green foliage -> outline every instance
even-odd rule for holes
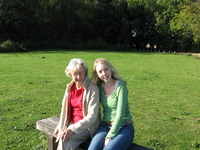
[[[8,40],[4,42],[0,45],[0,52],[20,52],[25,51],[25,47],[24,49],[23,44],[19,44],[18,42],[14,42],[10,40]]]
[[[200,118],[199,102],[200,76],[200,59],[195,59],[194,56],[166,54],[167,53],[136,53],[120,51],[116,52],[89,50],[91,51],[59,50],[55,49],[54,51],[47,51],[23,53],[0,53],[0,66],[1,70],[0,79],[1,86],[0,95],[0,138],[1,140],[0,145],[1,149],[5,149],[14,150],[18,149],[23,150],[47,149],[47,142],[46,135],[35,128],[36,121],[53,116],[59,116],[61,107],[61,104],[66,84],[70,82],[70,78],[66,77],[64,70],[70,60],[75,57],[85,60],[89,69],[89,74],[91,77],[91,70],[95,59],[101,57],[109,59],[119,72],[122,77],[126,80],[129,91],[129,98],[130,110],[133,117],[135,132],[134,143],[154,149],[187,150],[196,150],[199,146],[199,138],[200,132],[199,127],[200,123],[198,118]]]
[[[155,15],[149,18],[151,23],[155,25],[155,30],[158,32],[156,36],[155,35],[151,36],[151,38],[157,40],[156,45],[160,45],[165,47],[165,49],[173,51],[191,51],[191,49],[195,52],[200,51],[198,50],[193,50],[194,47],[199,47],[198,39],[200,34],[199,33],[199,8],[199,3],[198,1],[186,0],[164,0],[160,1],[146,0],[129,0],[129,5],[132,1],[137,2],[150,12],[146,14],[151,14]],[[187,11],[185,11],[185,6],[188,6]],[[190,30],[186,29],[190,26]],[[153,41],[149,40],[148,42],[150,43]],[[152,24],[148,24],[149,27]],[[169,43],[166,46],[165,43]]]
[[[50,41],[41,41],[37,40],[39,41],[26,41],[24,42],[24,46],[30,50],[35,51],[33,50],[44,49],[49,49],[49,50],[58,48],[61,49],[76,49],[83,50],[87,49],[92,50],[96,49],[97,50],[105,50],[105,49],[121,51],[122,50],[126,51],[127,50],[132,50],[133,48],[131,46],[123,44],[119,44],[117,45],[110,43],[112,44],[107,43],[104,41],[98,40],[100,41],[90,40],[86,42],[81,41],[77,40],[74,44],[74,42],[67,42],[54,40]]]
[[[198,1],[193,3],[192,3],[189,5],[187,5],[183,6],[182,10],[178,13],[175,16],[171,21],[170,28],[171,26],[171,30],[175,32],[184,36],[185,37],[192,37],[195,43],[199,45],[200,45],[200,27],[199,29],[200,23],[200,2]]]
[[[3,0],[1,4],[0,15],[0,40],[4,41],[7,39],[18,42],[23,43],[30,41],[37,44],[44,40],[46,45],[38,44],[37,48],[46,48],[49,44],[54,46],[50,48],[60,48],[56,44],[52,45],[52,41],[64,43],[62,46],[67,45],[74,49],[73,43],[88,43],[88,41],[101,41],[113,45],[130,45],[141,50],[145,50],[147,44],[151,44],[152,50],[155,44],[158,50],[175,51],[189,51],[194,47],[199,47],[199,2],[195,0],[108,0],[35,0],[27,1],[28,0],[7,1]],[[28,47],[34,49],[29,42]],[[183,24],[187,22],[187,26]],[[105,48],[103,44],[101,48]]]

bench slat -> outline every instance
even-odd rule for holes
[[[48,138],[48,150],[56,150],[57,146],[57,143],[55,143],[56,135],[53,134],[54,130],[58,124],[59,122],[59,118],[55,116],[52,117],[40,120],[36,122],[36,129],[40,130],[41,131],[42,131],[47,134]],[[138,145],[134,143],[127,149],[130,150],[151,150],[151,149]],[[81,144],[80,147],[81,148],[84,150],[87,150],[87,148],[89,145],[89,140],[87,141],[86,142]]]
[[[41,120],[37,121],[36,124],[36,129],[37,129],[46,133],[47,134],[51,135],[55,137],[57,136],[53,134],[54,131],[59,122],[59,118],[55,116]]]

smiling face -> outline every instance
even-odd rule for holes
[[[71,71],[71,75],[73,80],[76,84],[77,85],[83,84],[86,74],[84,69],[83,68],[79,68],[81,69]]]
[[[107,65],[103,63],[100,63],[96,65],[96,72],[99,78],[104,82],[109,82],[112,78],[112,74],[111,70]]]

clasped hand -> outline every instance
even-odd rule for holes
[[[63,142],[68,140],[73,133],[74,132],[70,129],[65,129],[62,133],[60,137],[61,138]],[[57,128],[54,132],[55,136],[56,135],[58,134],[58,130]]]

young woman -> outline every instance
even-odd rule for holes
[[[89,150],[126,150],[132,143],[134,136],[134,129],[132,120],[132,116],[130,115],[128,99],[128,91],[126,86],[126,82],[119,76],[116,70],[109,61],[103,58],[100,58],[95,61],[93,69],[92,80],[93,83],[99,86],[100,94],[100,101],[103,108],[103,117],[102,122],[96,132],[93,138],[89,147]]]
[[[60,116],[60,120],[58,125],[54,132],[55,135],[57,135],[57,141],[59,141],[57,150],[74,150],[82,143],[93,136],[100,123],[99,110],[99,90],[97,86],[91,83],[88,77],[88,69],[85,63],[82,59],[78,59],[74,58],[70,62],[66,68],[65,72],[68,77],[72,78],[72,80],[67,86],[65,94],[62,103],[62,107]]]

